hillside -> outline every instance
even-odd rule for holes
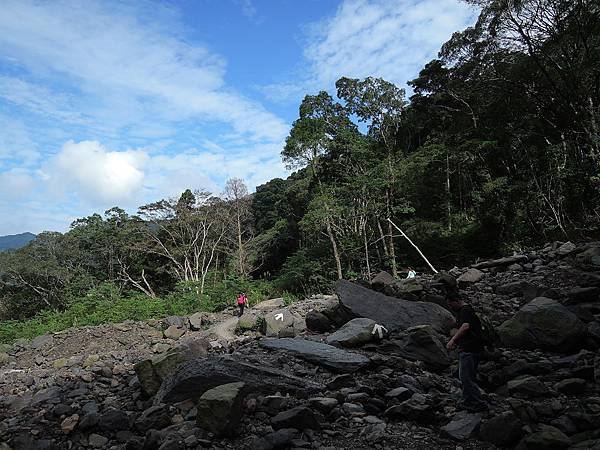
[[[20,248],[24,246],[29,242],[35,239],[36,235],[32,233],[26,232],[21,234],[0,236],[0,251],[3,251],[11,249],[16,249]]]
[[[407,281],[380,272],[371,289],[346,281],[337,282],[337,296],[317,296],[285,306],[280,298],[255,304],[238,320],[233,309],[216,314],[197,313],[187,317],[170,317],[161,321],[135,322],[72,329],[20,342],[0,350],[0,448],[16,450],[73,448],[148,449],[221,448],[240,449],[311,448],[318,449],[365,448],[457,449],[502,449],[600,449],[600,243],[577,245],[568,242],[549,245],[543,249],[478,263],[466,268]],[[456,354],[445,349],[453,319],[443,306],[445,289],[456,283],[473,307],[492,321],[503,343],[496,351],[484,354],[479,379],[491,411],[472,415],[459,409],[460,387],[456,377]],[[377,324],[385,327],[378,336]]]

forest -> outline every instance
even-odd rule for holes
[[[45,232],[21,249],[0,253],[0,341],[81,325],[128,319],[143,319],[198,310],[217,310],[231,304],[237,291],[246,291],[252,301],[279,294],[288,299],[328,291],[337,278],[368,282],[381,269],[398,277],[409,265],[423,271],[430,270],[392,223],[403,229],[436,267],[441,269],[550,241],[597,239],[600,221],[600,4],[596,0],[468,0],[481,11],[475,25],[455,34],[409,84],[412,94],[382,78],[340,78],[334,95],[324,91],[305,95],[280,155],[292,174],[286,179],[275,178],[250,192],[242,179],[229,179],[222,194],[189,188],[179,198],[164,199],[142,206],[133,215],[118,207],[74,221],[68,233]]]

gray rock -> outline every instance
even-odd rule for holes
[[[388,399],[395,399],[399,401],[403,401],[409,399],[414,393],[412,390],[402,386],[393,389],[389,391],[384,395]]]
[[[561,450],[569,448],[571,444],[571,439],[566,436],[566,435],[556,428],[551,426],[540,424],[537,431],[523,438],[515,449],[522,450]]]
[[[6,353],[4,353],[0,352],[0,367],[7,364],[10,360],[10,356]]]
[[[191,330],[201,330],[203,325],[205,321],[204,314],[200,312],[196,312],[188,317],[189,325]]]
[[[503,323],[497,330],[501,340],[506,346],[528,349],[546,349],[554,351],[569,351],[578,349],[582,344],[586,331],[585,325],[571,312],[557,301],[543,297],[538,297],[527,304],[517,312],[513,318]]]
[[[482,414],[473,414],[465,412],[458,412],[449,423],[441,428],[442,432],[452,438],[459,441],[463,441],[472,437],[477,433],[481,422]]]
[[[534,377],[524,377],[509,381],[507,384],[508,390],[511,395],[526,398],[538,397],[548,395],[550,392],[546,385]]]
[[[427,423],[432,422],[435,418],[432,405],[430,404],[430,400],[427,396],[420,394],[414,394],[412,397],[404,401],[398,405],[392,406],[385,411],[385,415],[391,419],[397,419],[423,423]]]
[[[103,430],[111,432],[122,430],[125,430],[129,428],[129,418],[127,414],[123,411],[115,409],[110,409],[100,415],[99,428]]]
[[[245,385],[242,381],[218,386],[205,392],[200,398],[197,405],[197,422],[198,426],[213,433],[217,436],[231,435],[236,433],[243,413],[243,392]]]
[[[470,268],[457,279],[457,283],[461,288],[465,288],[470,285],[474,284],[480,281],[484,278],[485,274],[481,271],[475,268]]]
[[[200,398],[202,394],[208,390],[223,384],[243,381],[246,385],[249,392],[290,392],[302,395],[311,392],[322,390],[323,386],[305,379],[289,375],[266,365],[257,365],[242,361],[230,356],[225,356],[214,358],[200,358],[185,362],[170,376],[164,380],[155,398],[154,403],[172,403],[190,399],[194,400]]]
[[[31,406],[36,406],[46,402],[59,401],[61,392],[58,387],[53,386],[46,389],[43,389],[35,393],[31,401]]]
[[[144,411],[136,421],[135,426],[137,430],[144,434],[151,429],[160,430],[169,426],[172,424],[171,419],[171,415],[168,408],[163,405],[155,405],[157,406],[152,406]]]
[[[475,264],[470,267],[480,269],[497,267],[506,266],[516,263],[526,262],[528,258],[524,255],[518,255],[510,257],[506,257],[498,259],[485,261]]]
[[[264,334],[268,337],[294,337],[306,329],[306,324],[304,319],[299,315],[290,311],[287,307],[266,313],[264,320]]]
[[[570,290],[567,294],[569,304],[576,304],[588,302],[596,302],[600,301],[600,287],[578,287]]]
[[[497,295],[518,296],[523,296],[524,292],[532,288],[532,285],[526,281],[515,281],[513,282],[507,283],[496,287],[495,291]]]
[[[334,333],[327,337],[326,342],[331,345],[346,347],[358,347],[370,342],[378,339],[378,335],[374,331],[376,324],[376,322],[370,319],[364,318],[357,318],[348,322]]]
[[[330,345],[318,342],[301,339],[296,339],[287,338],[283,339],[262,339],[259,344],[265,348],[279,350],[285,350],[293,355],[305,360],[324,367],[332,371],[342,373],[349,373],[354,372],[368,365],[370,361],[368,358],[362,355],[337,348]]]
[[[511,411],[507,411],[493,416],[487,421],[481,424],[479,435],[482,440],[493,443],[498,446],[509,447],[515,444],[523,435],[522,429],[523,425],[516,415]]]
[[[577,249],[576,245],[569,241],[563,244],[556,250],[558,254],[562,256],[566,256],[570,254]]]
[[[103,448],[108,444],[109,440],[109,439],[101,435],[95,434],[90,434],[88,438],[88,445],[94,448]]]
[[[408,328],[408,336],[399,347],[396,353],[405,358],[414,361],[420,361],[424,362],[426,366],[432,370],[442,370],[450,366],[451,362],[445,346],[437,337],[431,326],[425,325]]]
[[[238,322],[236,328],[241,331],[244,331],[256,329],[258,327],[258,323],[261,316],[257,312],[250,310],[246,310],[243,315],[238,318]]]
[[[319,423],[316,419],[312,410],[306,407],[299,406],[278,414],[271,419],[271,423],[274,429],[294,428],[299,430],[310,429],[316,430],[320,429]]]
[[[285,307],[285,303],[283,299],[284,298],[277,298],[273,299],[265,300],[261,302],[260,302],[253,307],[255,309],[262,311],[269,311]]]
[[[162,321],[162,327],[165,329],[170,327],[173,326],[177,328],[181,328],[185,329],[189,324],[189,319],[185,317],[175,316],[171,316],[164,318]]]
[[[437,330],[444,333],[450,330],[455,322],[454,317],[447,310],[436,304],[424,302],[413,302],[392,297],[389,297],[345,280],[339,280],[336,284],[336,291],[340,300],[340,304],[355,317],[362,317],[371,319],[387,328],[389,332],[400,331],[418,325],[430,325]]]
[[[30,344],[30,347],[37,350],[37,349],[41,349],[42,347],[47,346],[52,344],[54,340],[53,336],[51,335],[46,334],[46,335],[39,336],[33,339]]]
[[[313,310],[309,310],[305,317],[306,328],[311,331],[322,333],[330,331],[332,327],[331,321],[326,315],[319,311]]]
[[[185,328],[181,327],[177,327],[176,325],[170,325],[165,331],[164,329],[164,334],[165,338],[176,340],[177,340],[186,332]]]
[[[387,286],[392,286],[396,281],[392,275],[385,271],[381,271],[372,279],[371,284],[374,288],[379,290],[383,289]]]
[[[328,413],[335,407],[339,404],[338,400],[336,398],[326,397],[313,397],[308,400],[311,407],[315,409],[324,413]]]
[[[554,389],[564,394],[569,395],[580,395],[586,392],[586,380],[579,378],[570,378],[561,381],[555,384]]]

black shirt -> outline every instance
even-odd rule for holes
[[[457,320],[457,327],[459,327],[465,323],[469,323],[469,329],[462,337],[458,339],[457,344],[459,351],[468,352],[482,352],[484,346],[481,337],[482,328],[480,320],[471,306],[466,304],[458,311]]]

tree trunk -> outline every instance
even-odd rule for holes
[[[342,272],[341,261],[338,249],[337,244],[334,237],[329,216],[326,219],[326,225],[327,233],[331,243],[335,261],[338,279],[342,279],[343,277]]]

